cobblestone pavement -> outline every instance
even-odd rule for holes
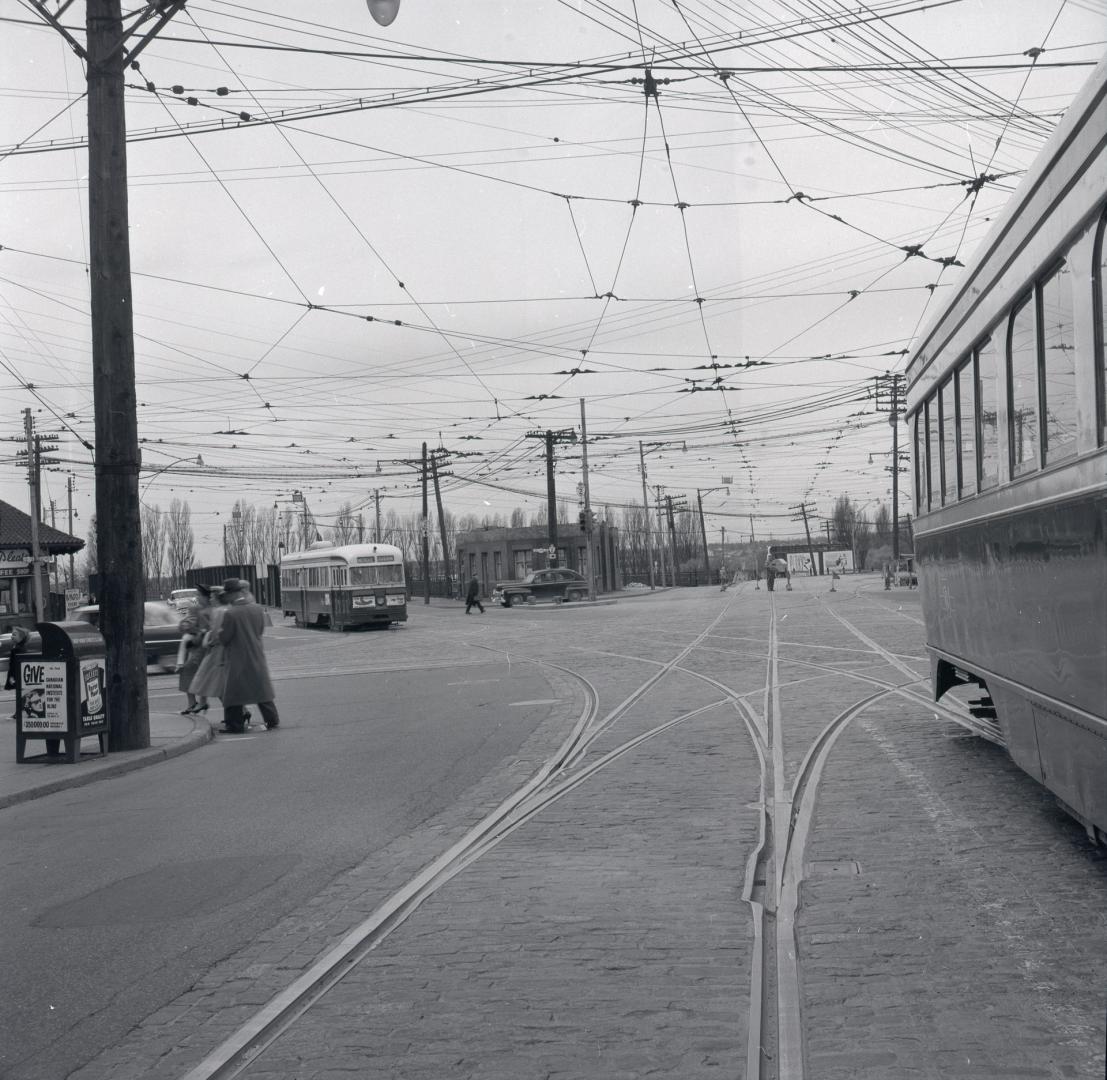
[[[823,582],[798,580],[792,592],[686,590],[593,610],[499,612],[460,633],[444,615],[440,635],[449,648],[547,659],[569,670],[544,667],[556,696],[574,703],[535,734],[511,768],[471,792],[462,815],[428,825],[323,889],[312,904],[215,969],[182,999],[139,1024],[130,1038],[74,1075],[74,1080],[180,1077],[536,768],[569,731],[592,685],[600,695],[597,731],[583,765],[696,709],[703,710],[637,744],[533,816],[438,890],[246,1070],[249,1080],[468,1077],[496,1080],[543,1078],[732,1077],[745,1075],[753,950],[751,911],[742,898],[747,863],[759,831],[760,763],[740,710],[766,726],[770,614],[775,604],[782,762],[790,784],[817,733],[839,712],[880,689],[857,675],[907,688],[914,669],[924,698],[886,694],[850,722],[830,752],[806,849],[797,928],[806,1080],[1100,1077],[1104,1072],[1104,972],[1107,968],[1107,859],[1000,750],[939,717],[925,703],[926,667],[916,593],[872,593],[862,582],[829,595]],[[898,664],[873,654],[831,614],[837,611],[895,656]],[[631,696],[695,641],[695,648],[641,697]],[[696,673],[729,686],[733,701]]]

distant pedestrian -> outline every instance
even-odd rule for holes
[[[257,704],[267,729],[279,727],[279,715],[275,705],[273,689],[261,640],[267,620],[264,610],[254,599],[245,580],[230,578],[223,582],[223,593],[227,606],[217,636],[223,647],[226,681],[223,697],[224,725],[227,732],[238,733],[244,732],[247,715],[246,704]]]
[[[192,689],[192,682],[197,674],[206,651],[204,639],[211,627],[212,611],[212,589],[200,583],[198,590],[197,602],[180,622],[182,640],[177,662],[177,670],[179,677],[179,689],[186,693],[187,705],[180,715],[206,712],[208,708],[207,694],[197,695]]]
[[[4,689],[17,691],[17,702],[20,683],[20,665],[18,654],[25,651],[28,645],[30,633],[24,626],[14,626],[11,631],[8,662],[9,666],[5,682]],[[12,720],[18,720],[18,712],[14,712],[10,718]]]
[[[719,571],[720,589],[721,592],[726,592],[729,585],[729,577],[726,566],[722,566]]]
[[[476,606],[483,615],[485,610],[480,599],[480,584],[476,575],[473,575],[469,583],[466,596],[466,605],[465,612],[467,615],[471,613],[471,607]]]

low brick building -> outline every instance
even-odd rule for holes
[[[497,581],[521,580],[532,570],[543,569],[551,565],[546,526],[513,527],[489,526],[459,534],[457,540],[458,575],[463,586],[475,574],[481,584],[482,594],[488,596]],[[622,581],[616,558],[617,529],[599,523],[594,531],[595,579],[597,592],[609,592],[621,589]],[[577,524],[559,524],[558,534],[557,565],[586,574],[586,545],[584,536]]]

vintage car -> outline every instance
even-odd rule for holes
[[[509,607],[524,603],[548,600],[557,602],[582,600],[587,597],[588,589],[586,579],[575,571],[564,569],[533,570],[521,580],[496,583],[491,595],[492,601]]]
[[[144,626],[143,631],[148,668],[163,673],[172,672],[176,665],[176,658],[181,639],[180,623],[182,616],[164,601],[146,601],[144,605]],[[99,605],[87,605],[77,609],[69,616],[71,620],[98,625]],[[6,676],[11,643],[11,634],[0,635],[0,676]],[[23,652],[30,654],[36,653],[40,647],[39,635],[33,631]]]

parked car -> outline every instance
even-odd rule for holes
[[[535,600],[572,601],[582,600],[587,596],[588,588],[586,580],[580,573],[566,569],[547,569],[533,571],[521,580],[497,583],[491,594],[492,601],[509,607]]]
[[[190,609],[199,605],[199,590],[195,588],[172,589],[168,599],[169,606],[175,609],[182,616]]]
[[[145,601],[144,606],[144,639],[147,655],[147,665],[158,668],[161,672],[172,672],[176,665],[176,658],[182,635],[180,629],[182,614],[163,601]],[[75,621],[82,621],[97,626],[99,621],[99,605],[86,605],[75,610],[71,617]]]
[[[144,639],[147,655],[147,665],[163,673],[172,672],[176,665],[176,658],[182,635],[179,626],[183,616],[163,601],[147,601],[144,605]],[[99,605],[87,605],[76,609],[68,616],[72,620],[98,625]],[[1,634],[0,639],[0,678],[6,675],[11,644],[11,634]],[[24,652],[32,654],[37,653],[41,646],[40,638],[37,632],[32,631]]]

